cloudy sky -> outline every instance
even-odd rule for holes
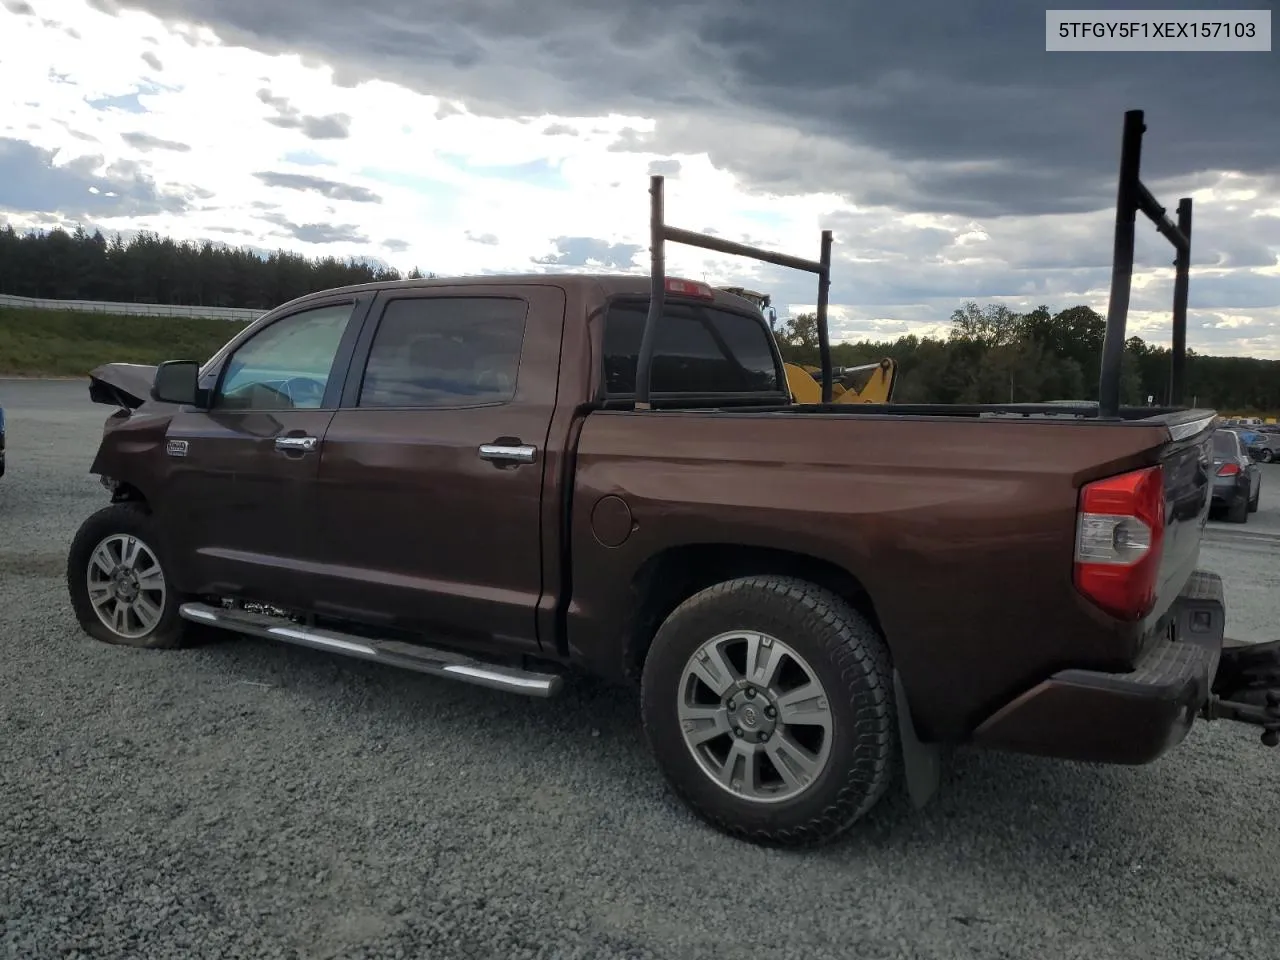
[[[1084,302],[1105,313],[1121,123],[1125,109],[1146,110],[1143,179],[1166,205],[1190,195],[1196,202],[1189,343],[1202,352],[1280,357],[1280,53],[1045,53],[1045,6],[1001,0],[790,0],[629,0],[514,3],[509,0],[366,0],[0,0],[0,218],[22,228],[75,223],[319,254],[366,256],[439,274],[647,268],[648,174],[665,173],[669,222],[816,259],[822,228],[836,233],[832,332],[841,339],[938,332],[963,299],[1059,309]],[[668,272],[772,291],[782,313],[812,307],[815,283],[806,275],[673,245]],[[1173,250],[1142,220],[1130,331],[1167,343]],[[1159,8],[1237,9],[1251,4],[1165,1]]]

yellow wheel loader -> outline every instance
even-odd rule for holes
[[[891,403],[896,373],[896,362],[891,358],[884,358],[876,362],[833,369],[832,399],[834,403]],[[785,362],[784,366],[789,386],[794,402],[805,404],[821,403],[821,368]],[[776,320],[776,313],[771,306],[770,296],[741,287],[722,287],[721,289],[754,303],[770,321],[771,330]]]

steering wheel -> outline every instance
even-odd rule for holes
[[[321,405],[325,391],[325,383],[316,379],[308,377],[292,377],[285,381],[285,389],[293,406],[313,408]]]

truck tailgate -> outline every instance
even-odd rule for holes
[[[1165,522],[1156,603],[1148,619],[1153,625],[1163,618],[1192,575],[1196,567],[1203,531],[1209,512],[1212,481],[1212,451],[1211,440],[1214,418],[1203,416],[1199,419],[1170,424],[1171,439],[1160,452],[1165,498]]]

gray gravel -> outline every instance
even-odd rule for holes
[[[89,405],[83,383],[0,382],[0,400],[10,415],[9,471],[0,488],[0,957],[24,958],[721,957],[1195,958],[1280,956],[1275,894],[1280,885],[1276,784],[1280,752],[1265,751],[1247,729],[1203,724],[1173,755],[1142,768],[1091,767],[964,751],[953,759],[942,797],[924,813],[891,802],[845,843],[808,855],[769,852],[730,841],[694,822],[666,793],[642,745],[635,697],[590,684],[554,701],[536,702],[261,641],[230,639],[191,651],[152,653],[107,647],[82,636],[68,608],[62,577],[66,545],[80,519],[105,500],[87,471],[106,408]],[[1254,585],[1280,568],[1274,551],[1235,551],[1223,544],[1205,552],[1229,567],[1233,612],[1260,633],[1279,605]],[[1270,469],[1263,503],[1280,505],[1280,469]]]

